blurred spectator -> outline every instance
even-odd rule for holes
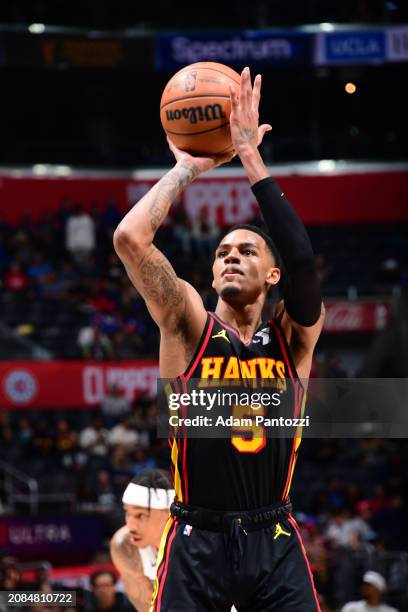
[[[95,490],[95,500],[98,506],[98,512],[106,513],[112,512],[117,506],[117,502],[111,480],[111,476],[107,470],[99,470],[96,475]]]
[[[76,205],[71,216],[66,220],[66,227],[65,244],[67,250],[78,264],[82,264],[84,261],[95,248],[96,243],[95,236],[95,223],[91,216],[81,209],[80,205]]]
[[[126,397],[123,390],[118,383],[113,383],[108,389],[107,393],[101,404],[101,411],[104,418],[104,422],[107,427],[111,427],[112,425],[116,424],[120,417],[130,414],[131,408],[129,400]]]
[[[17,559],[8,555],[2,555],[0,558],[0,590],[8,591],[23,590],[33,590],[34,584],[23,581],[20,568],[19,567]]]
[[[327,354],[324,368],[325,372],[324,375],[328,378],[347,378],[347,372],[342,364],[341,360],[337,354],[331,352]]]
[[[73,288],[79,281],[79,276],[75,271],[71,263],[67,260],[63,260],[60,267],[57,277],[63,288],[64,292],[66,292]]]
[[[32,262],[33,254],[33,250],[31,242],[29,238],[28,234],[19,227],[13,229],[13,233],[9,237],[9,245],[14,255],[15,259],[19,260],[23,266],[27,266]]]
[[[82,430],[79,436],[79,446],[89,454],[99,457],[104,457],[108,454],[109,446],[109,441],[108,443],[109,435],[108,430],[103,428],[103,419],[99,416],[93,416],[91,425]]]
[[[217,245],[220,232],[219,228],[215,225],[210,223],[208,209],[203,207],[194,220],[191,234],[193,238],[194,247],[198,256],[204,259],[213,258],[215,249]]]
[[[317,596],[320,607],[320,612],[332,612],[332,609],[329,607],[325,598],[322,594],[318,593],[317,592]]]
[[[67,419],[62,418],[57,421],[56,436],[56,450],[59,456],[61,463],[64,467],[72,467],[77,444],[77,433],[73,431]]]
[[[138,325],[136,323],[128,326],[132,328],[132,333],[127,333],[122,329],[115,332],[112,338],[112,351],[113,355],[112,358],[116,360],[130,360],[143,354],[144,345],[139,333],[135,333],[138,329]]]
[[[96,281],[91,284],[91,290],[89,298],[86,300],[86,304],[93,310],[100,313],[104,313],[108,314],[113,312],[115,309],[115,305],[108,295],[107,289],[107,285],[106,281]]]
[[[341,612],[399,612],[394,608],[392,608],[381,602],[382,596],[386,589],[386,582],[382,575],[373,571],[368,571],[364,574],[361,589],[362,590],[363,600],[347,603],[341,610]]]
[[[31,440],[33,434],[33,430],[32,425],[30,421],[27,417],[20,417],[17,422],[17,437],[20,443],[24,446],[28,446]]]
[[[82,261],[80,266],[78,266],[81,274],[81,278],[84,280],[89,279],[93,279],[97,280],[101,277],[99,268],[95,257],[92,253]],[[90,283],[89,287],[93,286]]]
[[[110,446],[113,446],[119,444],[125,447],[129,451],[133,451],[138,443],[138,434],[132,429],[131,421],[129,416],[125,416],[120,419],[120,423],[113,427],[109,434],[109,442]]]
[[[112,481],[116,494],[120,497],[124,489],[132,476],[132,465],[126,448],[121,445],[115,445],[112,449],[111,459],[110,463],[112,476]]]
[[[42,278],[39,284],[40,286],[40,291],[37,295],[46,299],[54,300],[58,300],[64,298],[65,290],[64,283],[61,282],[54,271],[52,271]]]
[[[5,423],[0,426],[0,457],[10,462],[14,461],[20,452],[20,448],[17,443],[16,437],[12,428],[9,423]]]
[[[157,462],[155,458],[151,456],[149,457],[144,449],[140,448],[133,453],[134,461],[132,467],[132,475],[135,476],[145,469],[153,469],[158,467]]]
[[[320,253],[315,255],[315,260],[316,270],[320,283],[323,284],[328,278],[332,269],[327,265],[324,255]]]
[[[23,270],[21,265],[18,261],[14,261],[11,265],[9,271],[5,274],[4,279],[4,288],[15,292],[19,292],[27,290],[29,286],[29,279]]]
[[[31,439],[31,454],[37,457],[39,456],[44,458],[49,457],[55,452],[55,441],[53,435],[51,434],[49,422],[47,418],[41,417],[35,425],[34,432]]]
[[[92,574],[90,578],[90,582],[92,589],[89,599],[86,601],[84,611],[89,612],[103,611],[110,612],[128,612],[133,609],[124,594],[117,591],[116,585],[117,581],[116,576],[112,571],[100,570]]]
[[[374,534],[370,527],[361,517],[355,516],[351,516],[349,511],[345,509],[341,509],[335,513],[329,523],[326,533],[327,537],[337,546],[348,547],[355,549],[362,547]]]
[[[116,280],[121,278],[124,273],[124,269],[122,264],[116,254],[112,253],[108,258],[107,269],[107,273],[108,277],[112,280]]]
[[[69,218],[73,213],[73,202],[67,197],[65,197],[61,200],[58,211],[56,213],[55,217],[59,226],[65,230],[66,224]]]
[[[112,240],[113,235],[114,231],[121,220],[123,216],[119,210],[116,201],[112,197],[108,199],[105,209],[102,214],[101,220],[101,224],[105,232],[105,234],[109,240]]]
[[[191,224],[183,204],[180,201],[173,210],[173,234],[179,244],[181,254],[185,257],[190,257],[192,251],[191,236]]]
[[[78,345],[80,346],[83,358],[99,361],[107,360],[112,358],[112,344],[107,335],[102,332],[96,324],[80,329],[78,336]]]
[[[136,408],[134,413],[132,416],[132,424],[138,434],[138,446],[145,449],[150,447],[151,445],[149,430],[147,422],[144,411]]]
[[[33,262],[27,267],[28,276],[37,282],[48,275],[52,270],[51,266],[45,259],[44,255],[40,252],[36,252],[33,258]]]

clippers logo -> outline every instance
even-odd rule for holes
[[[34,398],[37,393],[37,387],[38,389],[37,381],[31,373],[25,370],[14,370],[5,377],[4,382],[4,388],[6,396],[15,404],[22,404],[30,402]]]
[[[186,92],[190,92],[195,91],[196,87],[197,71],[191,71],[187,73],[185,80],[184,87]]]

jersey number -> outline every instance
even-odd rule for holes
[[[264,427],[261,425],[256,425],[253,417],[257,415],[264,415],[264,406],[261,405],[258,409],[251,406],[234,405],[232,415],[234,419],[238,419],[241,421],[244,419],[248,419],[252,420],[252,425],[241,425],[232,427],[233,434],[231,438],[232,445],[241,453],[257,453],[266,445],[266,437]]]

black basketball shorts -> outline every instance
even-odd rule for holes
[[[159,552],[151,612],[230,612],[233,605],[240,612],[320,612],[312,574],[301,539],[298,526],[290,513],[282,513],[276,522],[260,526],[246,523],[244,513],[228,513],[228,520],[223,521],[223,530],[204,529],[188,523],[186,517],[193,518],[187,512],[185,517],[171,516],[164,531]]]

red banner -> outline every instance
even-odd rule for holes
[[[380,303],[366,303],[338,302],[325,304],[326,312],[324,327],[324,332],[328,333],[337,332],[371,332],[383,329],[388,325],[390,317],[390,308],[388,304]]]
[[[379,171],[375,172],[328,175],[293,175],[277,176],[280,185],[306,224],[319,224],[400,221],[408,221],[408,171]],[[56,211],[65,197],[86,207],[96,203],[103,208],[108,198],[114,198],[122,212],[127,211],[160,177],[163,172],[151,178],[134,179],[130,176],[118,178],[105,178],[101,175],[43,178],[0,176],[0,210],[9,222],[17,222],[23,213],[27,211],[36,219],[40,219],[46,212]],[[181,198],[190,217],[195,218],[204,207],[208,210],[210,220],[227,226],[248,221],[257,207],[246,177],[238,172],[234,175],[224,175],[221,170],[219,175],[200,178],[187,188]]]
[[[118,383],[125,393],[128,399],[132,400],[137,392],[145,392],[151,397],[155,396],[157,388],[156,383],[159,372],[157,362],[148,360],[135,362],[89,362],[61,361],[39,362],[28,361],[0,362],[0,406],[10,408],[40,407],[47,408],[68,408],[97,407],[105,396],[107,390],[114,383]]]

